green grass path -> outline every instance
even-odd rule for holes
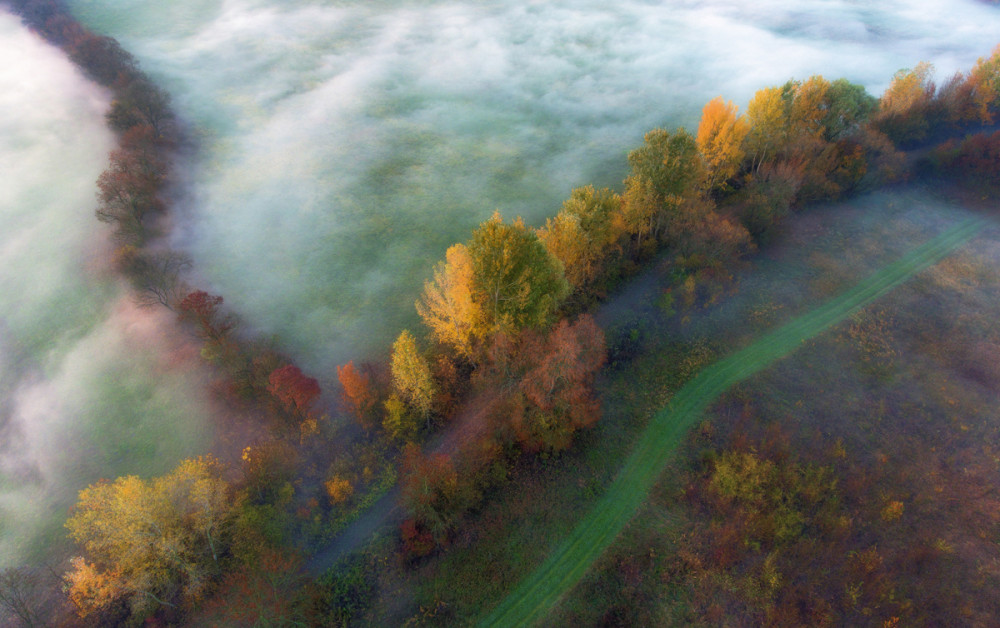
[[[479,623],[483,626],[521,626],[540,621],[560,597],[574,585],[612,542],[640,507],[684,435],[701,416],[709,404],[728,388],[795,350],[798,346],[899,285],[915,274],[935,264],[972,237],[985,224],[985,219],[971,218],[942,233],[813,310],[766,334],[748,346],[706,368],[679,390],[670,403],[653,417],[632,453],[602,498],[544,563],[531,574],[488,616]]]

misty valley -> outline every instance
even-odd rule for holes
[[[1000,233],[994,200],[1000,181],[1000,10],[993,2],[805,2],[524,3],[217,0],[161,4],[91,0],[0,1],[0,168],[4,173],[0,264],[0,624],[15,626],[355,626],[994,625],[1000,617],[1000,340],[995,322],[1000,297]]]

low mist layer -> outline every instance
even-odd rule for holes
[[[167,9],[140,3],[70,2],[84,23],[119,39],[172,94],[180,115],[191,122],[201,147],[190,172],[191,194],[175,244],[189,249],[208,289],[221,294],[256,328],[274,335],[321,378],[331,378],[333,364],[384,349],[402,325],[414,325],[413,301],[448,245],[462,239],[495,209],[536,223],[556,211],[571,188],[588,183],[615,185],[624,173],[626,153],[654,126],[694,125],[705,101],[720,94],[742,106],[756,88],[815,73],[847,77],[879,94],[895,71],[928,59],[944,79],[994,48],[1000,12],[981,3],[888,2],[875,7],[849,2],[671,2],[668,6],[643,3],[549,2],[545,3],[275,2],[231,1],[210,3],[176,2]]]

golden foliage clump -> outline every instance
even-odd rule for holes
[[[74,557],[71,570],[64,576],[69,596],[81,616],[88,617],[123,602],[133,619],[140,621],[154,613],[161,605],[174,606],[179,599],[195,600],[200,598],[219,571],[218,563],[227,543],[227,528],[235,510],[228,483],[222,479],[220,466],[212,457],[184,460],[172,473],[147,481],[135,476],[120,477],[113,482],[101,481],[82,490],[72,515],[66,524],[72,538],[84,548],[87,557]]]
[[[354,493],[354,488],[350,480],[339,475],[335,475],[328,479],[324,484],[328,497],[333,504],[341,504],[348,500]]]
[[[737,174],[745,154],[743,143],[750,129],[746,120],[738,115],[738,108],[731,102],[725,103],[720,96],[705,104],[699,125],[696,140],[700,151],[708,166],[708,177],[706,183],[710,189],[723,184]]]

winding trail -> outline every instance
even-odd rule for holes
[[[795,350],[803,342],[827,329],[855,311],[890,291],[917,273],[937,263],[976,234],[987,220],[979,217],[966,220],[919,246],[900,259],[884,267],[845,292],[779,328],[766,334],[748,346],[706,368],[677,392],[671,402],[653,417],[632,453],[602,498],[544,563],[531,574],[481,622],[480,626],[521,626],[540,621],[564,593],[574,585],[612,542],[637,511],[658,478],[666,460],[671,456],[685,434],[712,401],[728,388]]]

